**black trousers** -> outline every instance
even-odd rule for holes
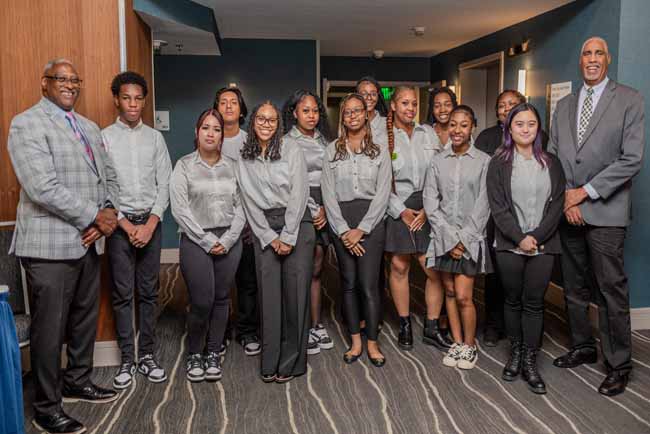
[[[260,323],[259,318],[259,310],[257,304],[257,277],[255,269],[255,250],[252,243],[248,244],[242,242],[243,249],[235,277],[235,281],[237,284],[237,340],[246,336],[257,335]]]
[[[310,291],[313,266],[313,258],[316,235],[311,219],[302,218],[296,244],[291,253],[285,256],[278,256],[269,244],[264,250],[257,238],[254,243],[257,278],[259,285],[259,302],[261,317],[262,341],[261,375],[278,374],[284,376],[305,374],[307,366],[307,346],[310,323]],[[280,215],[266,215],[271,228],[277,231],[281,230],[284,224],[284,212]]]
[[[117,340],[122,356],[122,362],[133,362],[135,358],[134,329],[132,315],[134,291],[137,291],[138,303],[138,324],[140,333],[139,342],[139,355],[153,354],[154,350],[156,310],[157,306],[160,265],[162,231],[160,223],[156,228],[149,243],[144,248],[137,248],[130,243],[128,234],[118,227],[108,240],[108,254],[113,286],[112,291],[112,299],[115,318]]]
[[[589,302],[595,301],[599,308],[599,325],[602,350],[608,370],[628,372],[632,369],[631,360],[631,327],[629,297],[629,291],[624,266],[624,242],[626,229],[621,227],[574,226],[564,222],[559,226],[563,251],[562,264],[565,296],[572,343],[572,348],[595,347],[588,315]]]
[[[180,268],[188,289],[190,308],[187,318],[188,342],[188,354],[200,354],[204,352],[218,352],[223,340],[228,320],[230,297],[230,289],[234,280],[236,267],[240,260],[242,249],[241,239],[225,255],[212,255],[207,253],[198,245],[182,234],[180,244]],[[219,237],[225,230],[215,231]]]
[[[525,256],[506,251],[501,251],[496,254],[497,265],[505,290],[505,303],[503,308],[505,323],[505,329],[510,340],[522,342],[530,348],[540,348],[543,331],[544,298],[551,276],[555,259],[554,255]]]
[[[332,234],[332,240],[337,257],[341,283],[343,313],[350,333],[355,334],[360,333],[360,321],[362,317],[366,322],[366,333],[369,340],[378,340],[378,326],[381,315],[381,293],[384,289],[379,287],[379,272],[384,253],[385,225],[382,220],[369,234],[365,235],[362,244],[366,251],[364,255],[360,257],[352,255],[337,235]],[[344,218],[351,228],[356,228],[368,209],[369,201],[357,201],[339,203]],[[358,308],[361,300],[363,312]]]
[[[34,408],[37,413],[52,414],[61,410],[61,391],[62,383],[73,388],[89,385],[93,364],[94,343],[96,338],[100,274],[100,261],[93,245],[84,256],[75,260],[48,260],[32,258],[21,258],[21,262],[26,272],[27,281],[32,293],[30,340],[31,367],[35,386]],[[61,373],[61,355],[62,345],[67,341],[67,367]]]
[[[499,273],[496,272],[485,275],[485,290],[484,294],[486,315],[486,327],[492,327],[502,331],[504,327],[504,285]],[[495,225],[491,216],[488,221],[486,230],[487,234],[487,239],[488,253],[493,264],[495,264],[497,255],[493,246],[495,233]]]

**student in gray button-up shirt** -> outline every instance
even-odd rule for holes
[[[254,109],[251,115],[247,141],[244,145],[236,170],[246,216],[255,237],[254,245],[261,304],[261,322],[263,333],[261,373],[263,381],[288,382],[295,376],[306,373],[307,361],[309,290],[312,275],[315,232],[307,205],[309,195],[307,167],[301,149],[283,144],[281,112],[268,100]]]
[[[477,274],[491,271],[485,243],[485,231],[489,210],[485,181],[490,157],[471,144],[471,134],[476,124],[474,113],[468,106],[460,105],[451,112],[450,131],[452,146],[435,156],[426,177],[424,192],[424,206],[432,228],[432,239],[427,255],[428,261],[427,265],[441,272],[444,287],[447,295],[446,306],[454,343],[442,361],[446,366],[473,369],[478,356],[475,344],[476,312],[472,299],[474,279]]]
[[[302,150],[307,165],[310,195],[308,205],[316,232],[316,247],[314,251],[314,264],[311,285],[311,325],[307,350],[308,355],[318,354],[321,349],[333,349],[333,342],[321,321],[321,275],[325,250],[329,244],[329,238],[327,230],[327,219],[322,200],[321,187],[321,179],[323,158],[329,137],[329,131],[327,115],[325,108],[317,95],[307,90],[299,90],[293,93],[283,108],[284,126],[287,133],[283,138],[283,145],[287,147],[294,147]]]
[[[223,118],[215,109],[207,109],[200,115],[196,126],[195,151],[181,158],[177,163],[172,176],[170,194],[172,213],[181,230],[180,255],[180,266],[189,291],[190,309],[187,320],[188,338],[187,379],[192,382],[221,379],[222,374],[219,352],[223,342],[228,318],[230,291],[242,250],[240,235],[245,223],[234,171],[235,162],[221,154],[223,139]],[[205,347],[207,354],[202,354]]]
[[[371,362],[377,366],[383,366],[385,359],[377,345],[378,325],[381,314],[380,292],[378,284],[380,262],[383,257],[385,231],[384,220],[390,192],[391,178],[390,160],[387,150],[372,142],[363,98],[357,94],[349,94],[341,103],[339,138],[329,145],[325,156],[321,186],[324,201],[340,271],[345,316],[352,340],[352,347],[343,355],[347,364],[356,361],[362,352],[359,299],[365,301],[366,329],[368,340],[368,352]]]

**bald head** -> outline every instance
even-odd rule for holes
[[[602,82],[607,75],[609,65],[611,62],[611,57],[608,48],[607,42],[602,37],[591,37],[583,43],[580,55],[580,67],[583,77],[584,82],[589,86],[594,86]]]

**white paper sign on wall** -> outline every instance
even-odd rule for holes
[[[169,111],[155,111],[155,129],[162,131],[169,131],[170,129]]]
[[[558,102],[561,99],[565,96],[571,94],[572,90],[572,81],[566,81],[568,82],[554,83],[547,85],[547,121],[548,131],[550,132],[553,116],[555,110]]]

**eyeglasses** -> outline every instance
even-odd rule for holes
[[[50,79],[55,81],[61,84],[68,82],[73,85],[75,86],[79,86],[82,84],[83,80],[77,77],[52,76],[45,75],[44,78]]]
[[[355,117],[364,112],[366,111],[362,108],[358,108],[356,109],[351,109],[343,111],[343,116],[346,118]]]
[[[278,118],[268,118],[261,116],[256,116],[255,118],[255,122],[258,126],[262,126],[268,123],[268,125],[272,127],[277,126],[278,122]]]
[[[373,99],[377,98],[378,97],[378,93],[376,92],[364,92],[359,94],[365,99],[366,99],[369,97]]]

